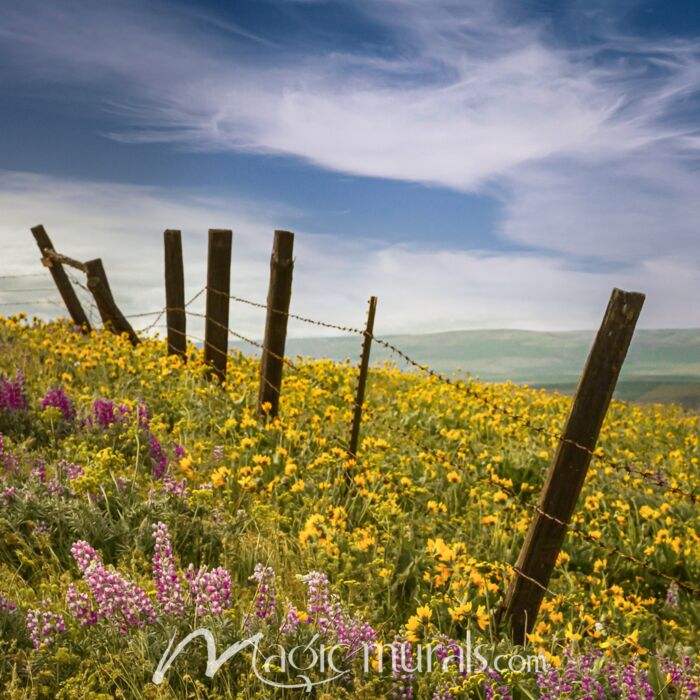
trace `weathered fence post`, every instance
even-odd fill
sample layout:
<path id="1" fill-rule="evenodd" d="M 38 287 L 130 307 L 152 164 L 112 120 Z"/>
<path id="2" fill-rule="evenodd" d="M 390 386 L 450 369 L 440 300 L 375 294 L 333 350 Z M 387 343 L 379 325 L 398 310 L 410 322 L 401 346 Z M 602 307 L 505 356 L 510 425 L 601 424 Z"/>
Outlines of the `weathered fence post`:
<path id="1" fill-rule="evenodd" d="M 293 268 L 293 254 L 294 234 L 287 231 L 275 230 L 270 266 L 270 276 L 267 300 L 267 310 L 264 343 L 261 359 L 261 374 L 258 401 L 258 410 L 261 415 L 274 417 L 278 414 L 281 389 L 288 318 L 292 286 Z M 270 403 L 271 408 L 267 411 L 263 411 L 263 404 Z"/>
<path id="2" fill-rule="evenodd" d="M 186 324 L 185 301 L 184 274 L 181 234 L 179 230 L 169 230 L 164 231 L 164 258 L 166 305 L 166 313 L 168 337 L 168 355 L 177 354 L 184 360 L 186 356 Z"/>
<path id="3" fill-rule="evenodd" d="M 232 231 L 223 229 L 210 229 L 208 235 L 208 254 L 205 341 L 205 361 L 212 366 L 212 372 L 221 381 L 225 381 L 227 366 L 229 334 L 229 316 L 230 274 L 232 239 Z"/>
<path id="4" fill-rule="evenodd" d="M 364 399 L 366 387 L 369 363 L 373 334 L 377 300 L 377 297 L 372 296 L 369 301 L 369 307 L 366 328 L 364 334 L 358 380 L 353 417 L 351 435 L 348 450 L 349 456 L 355 459 L 358 446 Z"/>
<path id="5" fill-rule="evenodd" d="M 564 540 L 566 530 L 575 509 L 598 437 L 645 298 L 643 294 L 613 289 L 602 324 L 594 342 L 581 377 L 563 434 L 554 457 L 533 519 L 521 550 L 504 604 L 505 618 L 510 621 L 513 641 L 522 644 L 533 627 L 547 586 Z"/>
<path id="6" fill-rule="evenodd" d="M 85 263 L 88 287 L 92 293 L 104 325 L 117 334 L 126 333 L 134 346 L 141 342 L 137 335 L 117 306 L 110 288 L 102 261 L 98 258 Z"/>
<path id="7" fill-rule="evenodd" d="M 30 229 L 42 254 L 42 261 L 49 269 L 60 294 L 74 323 L 87 333 L 91 330 L 91 325 L 85 312 L 61 263 L 46 257 L 46 251 L 55 251 L 52 243 L 42 224 Z"/>

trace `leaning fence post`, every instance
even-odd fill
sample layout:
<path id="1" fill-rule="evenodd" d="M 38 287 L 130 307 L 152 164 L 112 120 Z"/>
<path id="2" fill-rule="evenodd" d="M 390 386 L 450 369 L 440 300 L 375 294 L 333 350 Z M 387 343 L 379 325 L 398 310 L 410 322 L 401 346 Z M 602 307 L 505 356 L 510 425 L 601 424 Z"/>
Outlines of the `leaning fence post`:
<path id="1" fill-rule="evenodd" d="M 42 254 L 42 261 L 49 269 L 60 294 L 74 323 L 85 332 L 91 331 L 91 326 L 87 316 L 84 311 L 69 279 L 61 263 L 46 256 L 46 251 L 56 252 L 53 245 L 42 224 L 30 229 Z"/>
<path id="2" fill-rule="evenodd" d="M 116 334 L 126 333 L 134 346 L 141 342 L 137 335 L 117 306 L 111 291 L 102 261 L 100 258 L 85 262 L 88 287 L 92 293 L 104 325 L 106 328 L 110 328 Z"/>
<path id="3" fill-rule="evenodd" d="M 274 234 L 273 248 L 271 258 L 269 287 L 267 301 L 267 312 L 264 341 L 261 359 L 261 373 L 258 400 L 258 412 L 262 415 L 274 417 L 278 414 L 281 389 L 288 317 L 290 303 L 294 262 L 293 255 L 294 233 L 277 229 Z M 270 409 L 266 411 L 262 408 L 264 404 L 270 404 Z"/>
<path id="4" fill-rule="evenodd" d="M 167 326 L 168 338 L 168 354 L 178 354 L 182 359 L 186 359 L 186 324 L 184 274 L 181 235 L 181 231 L 167 229 L 164 233 L 164 258 Z"/>
<path id="5" fill-rule="evenodd" d="M 552 462 L 538 505 L 521 550 L 504 604 L 505 619 L 510 621 L 513 641 L 522 645 L 533 627 L 547 586 L 564 540 L 566 530 L 575 509 L 598 437 L 645 298 L 643 294 L 613 289 L 606 312 L 584 368 L 563 434 Z"/>
<path id="6" fill-rule="evenodd" d="M 351 458 L 356 459 L 362 415 L 363 405 L 366 387 L 370 355 L 374 326 L 374 322 L 376 310 L 377 297 L 372 296 L 369 301 L 369 307 L 366 328 L 364 334 L 356 395 L 354 409 L 350 441 L 348 448 L 348 453 Z"/>
<path id="7" fill-rule="evenodd" d="M 223 382 L 226 376 L 228 354 L 229 324 L 230 268 L 231 263 L 232 231 L 223 229 L 210 229 L 208 235 L 208 256 L 205 335 L 205 362 L 212 366 L 212 373 Z"/>

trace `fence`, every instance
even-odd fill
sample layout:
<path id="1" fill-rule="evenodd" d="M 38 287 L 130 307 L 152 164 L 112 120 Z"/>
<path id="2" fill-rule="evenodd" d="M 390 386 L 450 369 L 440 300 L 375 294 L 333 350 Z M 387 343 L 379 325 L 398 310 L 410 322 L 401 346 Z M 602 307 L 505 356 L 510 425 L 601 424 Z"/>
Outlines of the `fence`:
<path id="1" fill-rule="evenodd" d="M 261 351 L 257 409 L 262 420 L 278 420 L 285 370 L 300 372 L 300 366 L 284 355 L 288 320 L 292 319 L 323 328 L 357 335 L 362 341 L 348 441 L 336 439 L 351 465 L 361 460 L 360 437 L 372 344 L 381 346 L 420 372 L 483 404 L 487 411 L 523 425 L 532 432 L 558 442 L 538 503 L 527 503 L 534 513 L 516 564 L 504 564 L 512 573 L 511 583 L 500 609 L 499 621 L 509 626 L 513 641 L 523 643 L 534 625 L 545 594 L 551 594 L 548 586 L 567 532 L 668 582 L 696 597 L 700 597 L 700 587 L 689 581 L 675 577 L 571 523 L 589 466 L 592 460 L 641 479 L 696 505 L 699 495 L 678 486 L 669 485 L 658 470 L 648 469 L 643 462 L 619 462 L 595 446 L 645 298 L 642 294 L 614 289 L 588 358 L 562 433 L 534 423 L 531 419 L 493 401 L 477 390 L 477 384 L 449 377 L 416 360 L 390 342 L 373 334 L 377 297 L 370 299 L 365 329 L 350 327 L 294 314 L 289 311 L 292 290 L 294 233 L 276 230 L 270 264 L 269 290 L 266 304 L 230 294 L 231 230 L 209 230 L 207 284 L 186 302 L 180 230 L 164 231 L 165 306 L 157 311 L 123 315 L 116 304 L 101 259 L 81 262 L 57 252 L 42 225 L 31 230 L 64 305 L 76 326 L 88 333 L 95 326 L 98 313 L 104 328 L 127 336 L 135 346 L 166 317 L 167 351 L 187 360 L 187 340 L 200 341 L 214 381 L 225 381 L 232 337 Z M 229 303 L 248 305 L 266 311 L 264 341 L 258 342 L 229 327 Z M 24 286 L 24 280 L 38 278 L 41 273 L 0 276 L 0 281 L 23 280 L 12 292 L 47 293 L 53 288 Z M 421 451 L 432 449 L 411 433 L 391 423 L 386 428 L 412 442 Z M 187 333 L 187 318 L 201 318 L 205 324 L 205 338 Z M 9 302 L 0 301 L 0 305 L 36 305 L 61 304 L 54 299 L 44 298 Z M 138 333 L 132 327 L 130 320 L 154 318 Z M 192 305 L 206 294 L 206 312 L 192 311 Z M 509 489 L 491 473 L 488 481 L 508 493 Z M 66 266 L 85 274 L 85 282 L 66 272 Z M 86 313 L 76 290 L 81 290 L 89 306 Z M 351 489 L 354 484 L 350 470 L 346 472 L 346 486 Z M 380 413 L 372 413 L 372 420 L 383 420 Z M 310 384 L 323 388 L 319 381 Z"/>

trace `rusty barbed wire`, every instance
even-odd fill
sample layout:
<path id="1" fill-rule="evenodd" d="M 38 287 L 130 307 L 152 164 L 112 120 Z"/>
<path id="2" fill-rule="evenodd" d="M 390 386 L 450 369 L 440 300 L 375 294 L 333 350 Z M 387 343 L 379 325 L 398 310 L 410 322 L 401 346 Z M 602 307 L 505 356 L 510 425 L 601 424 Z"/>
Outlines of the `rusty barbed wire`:
<path id="1" fill-rule="evenodd" d="M 139 332 L 144 333 L 150 331 L 168 311 L 185 311 L 192 304 L 207 290 L 206 286 L 195 293 L 185 304 L 183 308 L 169 307 L 165 306 L 158 312 L 149 312 L 145 314 L 140 314 L 140 316 L 147 316 L 157 314 L 156 319 L 149 325 L 139 331 Z M 133 315 L 129 317 L 137 317 L 137 315 Z"/>
<path id="2" fill-rule="evenodd" d="M 227 296 L 230 300 L 254 307 L 268 310 L 280 315 L 309 324 L 330 329 L 341 331 L 346 333 L 364 335 L 365 331 L 357 328 L 335 324 L 328 322 L 313 319 L 292 313 L 272 308 L 269 305 L 257 302 L 233 295 L 211 288 L 207 288 L 210 292 L 223 296 Z"/>

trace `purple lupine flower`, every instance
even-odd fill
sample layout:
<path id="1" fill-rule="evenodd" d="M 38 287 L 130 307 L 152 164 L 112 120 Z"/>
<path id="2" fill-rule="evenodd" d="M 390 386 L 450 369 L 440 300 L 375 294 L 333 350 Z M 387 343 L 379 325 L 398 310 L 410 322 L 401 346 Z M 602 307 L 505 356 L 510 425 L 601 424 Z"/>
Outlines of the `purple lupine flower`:
<path id="1" fill-rule="evenodd" d="M 85 474 L 82 466 L 67 462 L 67 460 L 63 460 L 58 463 L 56 468 L 59 479 L 65 481 L 65 480 L 72 481 Z M 69 492 L 74 496 L 74 491 L 69 487 Z"/>
<path id="2" fill-rule="evenodd" d="M 189 583 L 190 593 L 197 615 L 204 615 L 208 613 L 215 615 L 221 614 L 231 608 L 231 578 L 229 573 L 220 566 L 208 572 L 204 567 L 196 571 L 191 563 L 185 573 L 185 577 Z"/>
<path id="3" fill-rule="evenodd" d="M 275 585 L 275 580 L 276 576 L 273 568 L 257 562 L 254 568 L 254 572 L 248 579 L 257 583 L 257 589 L 254 601 L 254 613 L 246 618 L 246 627 L 253 627 L 255 622 L 267 622 L 275 615 L 277 608 L 277 603 Z"/>
<path id="4" fill-rule="evenodd" d="M 95 602 L 97 617 L 107 620 L 115 624 L 121 633 L 125 633 L 129 627 L 142 627 L 155 621 L 157 617 L 153 604 L 143 590 L 114 570 L 108 570 L 95 550 L 87 542 L 79 541 L 72 546 L 71 551 Z"/>
<path id="5" fill-rule="evenodd" d="M 51 387 L 46 393 L 41 403 L 42 411 L 50 407 L 58 409 L 65 421 L 72 421 L 76 416 L 76 410 L 72 399 L 68 396 L 63 387 Z"/>
<path id="6" fill-rule="evenodd" d="M 168 465 L 168 458 L 159 440 L 151 432 L 149 435 L 149 446 L 152 469 L 152 475 L 154 479 L 160 479 L 165 475 Z"/>
<path id="7" fill-rule="evenodd" d="M 462 678 L 467 678 L 467 672 L 464 666 L 464 652 L 462 648 L 456 640 L 451 639 L 445 635 L 441 635 L 439 644 L 435 648 L 435 655 L 441 667 L 449 666 L 452 664 L 456 664 L 458 668 L 459 674 Z"/>
<path id="8" fill-rule="evenodd" d="M 176 459 L 179 460 L 186 456 L 187 452 L 185 447 L 179 444 L 175 444 L 174 449 L 174 454 Z"/>
<path id="9" fill-rule="evenodd" d="M 89 598 L 86 594 L 78 592 L 73 583 L 71 583 L 68 588 L 66 595 L 66 606 L 69 612 L 79 621 L 81 626 L 95 624 L 99 618 L 97 611 L 93 609 Z"/>
<path id="10" fill-rule="evenodd" d="M 307 584 L 307 611 L 312 617 L 314 622 L 319 628 L 324 634 L 329 627 L 331 614 L 329 586 L 329 580 L 326 574 L 318 571 L 313 571 L 300 578 Z"/>
<path id="11" fill-rule="evenodd" d="M 602 652 L 598 650 L 579 655 L 571 647 L 565 651 L 562 663 L 558 668 L 550 667 L 547 671 L 537 673 L 536 679 L 541 698 L 545 700 L 554 700 L 571 693 L 580 688 L 586 698 L 602 700 L 608 697 L 622 697 L 639 700 L 651 700 L 657 696 L 651 685 L 648 673 L 644 668 L 641 659 L 637 658 L 620 668 L 613 659 L 602 659 Z M 670 675 L 672 687 L 678 689 L 681 675 L 672 673 L 665 660 L 660 660 L 662 670 Z M 692 693 L 678 695 L 678 697 L 694 697 Z M 697 698 L 697 685 L 694 689 Z"/>
<path id="12" fill-rule="evenodd" d="M 700 697 L 700 668 L 697 666 L 693 667 L 693 663 L 690 657 L 685 657 L 681 662 L 677 662 L 666 659 L 661 666 L 664 673 L 669 674 L 671 679 L 671 684 L 678 692 L 678 696 L 686 698 L 696 699 Z"/>
<path id="13" fill-rule="evenodd" d="M 346 615 L 337 596 L 331 596 L 329 589 L 329 581 L 326 574 L 317 571 L 313 571 L 301 578 L 307 584 L 307 610 L 318 629 L 326 638 L 346 648 L 346 658 L 350 659 L 358 653 L 365 645 L 376 641 L 377 636 L 373 628 L 358 615 L 352 616 Z"/>
<path id="14" fill-rule="evenodd" d="M 92 564 L 102 566 L 102 560 L 99 554 L 86 542 L 81 540 L 74 543 L 71 548 L 71 552 L 81 573 L 84 573 Z"/>
<path id="15" fill-rule="evenodd" d="M 394 700 L 410 700 L 414 697 L 413 678 L 416 669 L 412 651 L 412 644 L 397 634 L 391 647 L 391 667 L 393 683 L 392 687 L 391 696 Z"/>
<path id="16" fill-rule="evenodd" d="M 506 687 L 504 692 L 502 684 L 502 680 L 500 674 L 493 669 L 487 669 L 486 674 L 489 678 L 483 681 L 482 686 L 486 700 L 495 700 L 496 698 L 503 699 L 503 693 L 508 691 Z M 567 694 L 571 688 L 568 690 L 564 690 Z M 565 685 L 564 688 L 570 687 Z"/>
<path id="17" fill-rule="evenodd" d="M 377 636 L 375 630 L 364 620 L 358 615 L 350 617 L 346 616 L 342 610 L 339 602 L 336 602 L 336 609 L 333 616 L 332 623 L 333 630 L 335 634 L 337 644 L 346 647 L 345 657 L 351 659 L 357 655 L 365 646 L 376 642 Z"/>
<path id="18" fill-rule="evenodd" d="M 140 401 L 137 407 L 137 418 L 138 426 L 140 430 L 149 431 L 150 429 L 151 412 L 148 406 L 144 401 Z"/>
<path id="19" fill-rule="evenodd" d="M 131 410 L 126 404 L 118 405 L 109 399 L 99 398 L 93 402 L 92 417 L 89 424 L 95 425 L 103 430 L 109 429 L 112 425 L 125 423 L 131 414 Z"/>
<path id="20" fill-rule="evenodd" d="M 93 417 L 93 421 L 96 425 L 104 430 L 108 429 L 113 424 L 117 421 L 116 408 L 114 402 L 107 399 L 99 398 L 94 401 L 92 411 Z"/>
<path id="21" fill-rule="evenodd" d="M 56 496 L 60 496 L 64 494 L 66 490 L 63 484 L 56 478 L 52 478 L 46 485 L 46 488 L 49 494 Z"/>
<path id="22" fill-rule="evenodd" d="M 166 524 L 160 522 L 153 526 L 155 542 L 155 547 L 152 562 L 153 574 L 156 587 L 157 599 L 165 614 L 180 617 L 184 615 L 185 602 L 180 580 L 176 571 L 172 550 L 170 534 Z"/>
<path id="23" fill-rule="evenodd" d="M 283 622 L 279 630 L 280 634 L 291 636 L 295 634 L 301 622 L 301 618 L 296 607 L 287 602 L 287 612 Z"/>
<path id="24" fill-rule="evenodd" d="M 456 700 L 454 695 L 449 689 L 449 687 L 442 687 L 434 691 L 433 695 L 431 696 L 431 700 Z"/>
<path id="25" fill-rule="evenodd" d="M 18 369 L 13 381 L 6 375 L 0 376 L 0 409 L 11 411 L 27 410 L 29 406 L 26 389 L 26 379 L 21 369 Z"/>
<path id="26" fill-rule="evenodd" d="M 33 467 L 30 472 L 30 478 L 36 479 L 41 483 L 45 483 L 46 479 L 46 462 L 42 459 L 36 459 Z"/>
<path id="27" fill-rule="evenodd" d="M 16 606 L 5 594 L 0 592 L 0 612 L 7 613 L 11 613 L 16 610 Z"/>
<path id="28" fill-rule="evenodd" d="M 189 497 L 189 492 L 187 488 L 188 484 L 188 480 L 184 478 L 180 481 L 173 479 L 170 475 L 166 474 L 162 479 L 161 484 L 161 491 L 185 498 Z"/>
<path id="29" fill-rule="evenodd" d="M 32 609 L 28 611 L 26 619 L 26 625 L 29 636 L 36 650 L 38 650 L 43 646 L 50 646 L 55 640 L 57 634 L 64 633 L 66 629 L 65 623 L 63 617 L 59 614 L 44 610 Z"/>
<path id="30" fill-rule="evenodd" d="M 129 627 L 143 627 L 148 623 L 154 623 L 157 618 L 154 606 L 144 591 L 132 581 L 126 579 L 117 572 L 103 567 L 93 565 L 84 573 L 84 578 L 92 594 L 96 604 L 99 617 L 109 620 L 116 624 L 121 633 L 125 633 Z"/>

